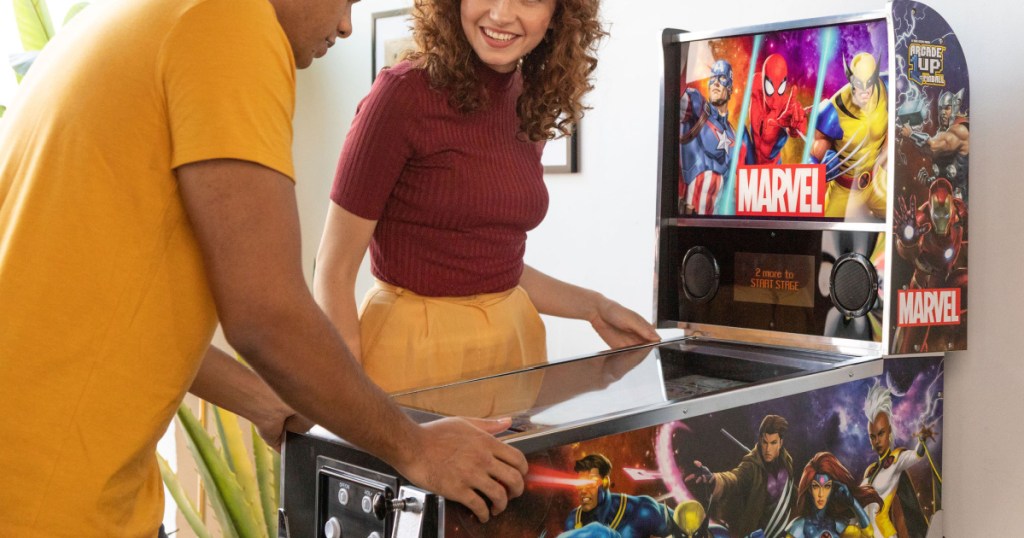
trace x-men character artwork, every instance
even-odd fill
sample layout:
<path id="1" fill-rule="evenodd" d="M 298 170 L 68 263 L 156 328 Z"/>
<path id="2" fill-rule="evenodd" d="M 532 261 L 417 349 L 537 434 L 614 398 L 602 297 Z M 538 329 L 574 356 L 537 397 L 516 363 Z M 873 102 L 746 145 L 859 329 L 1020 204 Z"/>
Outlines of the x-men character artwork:
<path id="1" fill-rule="evenodd" d="M 893 221 L 895 244 L 892 266 L 892 304 L 897 305 L 891 325 L 894 329 L 892 354 L 939 352 L 967 349 L 967 304 L 969 110 L 970 97 L 967 70 L 962 48 L 945 21 L 933 11 L 916 2 L 898 2 L 893 5 L 896 71 L 895 185 Z"/>
<path id="2" fill-rule="evenodd" d="M 527 456 L 531 464 L 526 493 L 487 525 L 474 524 L 471 517 L 448 519 L 445 536 L 531 538 L 766 537 L 770 538 L 921 537 L 941 536 L 941 452 L 943 397 L 943 359 L 937 355 L 886 360 L 882 375 L 674 422 L 562 446 Z"/>
<path id="3" fill-rule="evenodd" d="M 885 220 L 887 187 L 886 173 L 888 118 L 888 38 L 885 20 L 878 20 L 690 42 L 683 59 L 679 111 L 680 176 L 679 183 L 679 214 L 702 215 L 785 217 L 872 222 Z"/>

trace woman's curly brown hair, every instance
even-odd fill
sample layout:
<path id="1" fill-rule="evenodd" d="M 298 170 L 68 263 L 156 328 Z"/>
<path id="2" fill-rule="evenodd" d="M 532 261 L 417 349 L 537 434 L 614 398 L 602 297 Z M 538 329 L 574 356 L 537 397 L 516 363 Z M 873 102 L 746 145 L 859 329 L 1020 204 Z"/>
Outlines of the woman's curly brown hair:
<path id="1" fill-rule="evenodd" d="M 598 0 L 555 0 L 556 4 L 549 31 L 542 42 L 521 61 L 520 68 L 523 79 L 523 92 L 517 101 L 517 113 L 520 120 L 520 129 L 530 140 L 537 141 L 569 134 L 588 108 L 582 102 L 583 96 L 593 88 L 589 78 L 597 65 L 596 50 L 600 39 L 607 35 L 598 19 Z M 462 29 L 460 14 L 461 0 L 416 0 L 413 10 L 414 36 L 418 50 L 409 57 L 422 63 L 434 87 L 448 89 L 450 106 L 463 113 L 472 113 L 487 103 L 486 93 L 475 72 L 476 56 Z"/>

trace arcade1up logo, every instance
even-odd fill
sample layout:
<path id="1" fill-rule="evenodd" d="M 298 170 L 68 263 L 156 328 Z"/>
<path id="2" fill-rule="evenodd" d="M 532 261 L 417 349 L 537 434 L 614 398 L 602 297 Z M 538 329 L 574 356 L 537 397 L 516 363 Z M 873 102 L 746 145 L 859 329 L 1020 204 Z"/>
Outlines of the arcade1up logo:
<path id="1" fill-rule="evenodd" d="M 908 78 L 919 85 L 940 86 L 945 86 L 944 63 L 944 58 L 946 50 L 945 46 L 915 40 L 910 43 L 908 51 Z"/>

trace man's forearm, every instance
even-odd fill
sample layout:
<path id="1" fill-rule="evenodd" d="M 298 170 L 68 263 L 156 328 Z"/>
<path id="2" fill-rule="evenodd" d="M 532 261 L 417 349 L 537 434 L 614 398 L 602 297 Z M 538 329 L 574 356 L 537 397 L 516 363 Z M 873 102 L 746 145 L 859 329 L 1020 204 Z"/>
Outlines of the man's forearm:
<path id="1" fill-rule="evenodd" d="M 263 319 L 254 326 L 231 330 L 225 325 L 227 338 L 291 408 L 329 430 L 345 437 L 349 441 L 376 454 L 396 467 L 411 455 L 410 447 L 416 445 L 413 436 L 418 430 L 409 418 L 391 403 L 387 395 L 366 377 L 361 367 L 352 357 L 332 323 L 306 293 L 306 299 L 290 302 L 281 310 L 269 309 L 254 317 Z"/>
<path id="2" fill-rule="evenodd" d="M 216 347 L 209 346 L 200 368 L 189 390 L 194 395 L 222 408 L 245 418 L 258 426 L 278 422 L 282 423 L 293 412 L 280 398 L 255 372 Z"/>

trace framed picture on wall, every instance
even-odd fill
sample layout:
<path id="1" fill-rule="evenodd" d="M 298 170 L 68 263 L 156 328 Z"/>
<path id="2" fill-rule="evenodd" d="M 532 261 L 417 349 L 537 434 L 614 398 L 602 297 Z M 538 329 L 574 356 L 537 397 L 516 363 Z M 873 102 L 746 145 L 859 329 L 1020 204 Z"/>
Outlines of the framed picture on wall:
<path id="1" fill-rule="evenodd" d="M 373 20 L 372 31 L 372 81 L 382 68 L 394 65 L 402 58 L 407 51 L 415 50 L 415 43 L 412 37 L 412 28 L 411 7 L 395 10 L 375 13 L 371 16 Z"/>
<path id="2" fill-rule="evenodd" d="M 577 146 L 578 140 L 578 124 L 576 130 L 572 135 L 548 141 L 545 146 L 541 160 L 545 173 L 578 173 L 577 154 L 578 150 Z"/>

